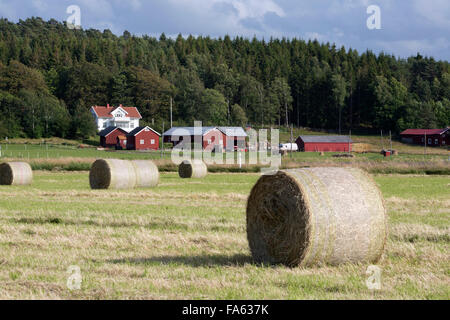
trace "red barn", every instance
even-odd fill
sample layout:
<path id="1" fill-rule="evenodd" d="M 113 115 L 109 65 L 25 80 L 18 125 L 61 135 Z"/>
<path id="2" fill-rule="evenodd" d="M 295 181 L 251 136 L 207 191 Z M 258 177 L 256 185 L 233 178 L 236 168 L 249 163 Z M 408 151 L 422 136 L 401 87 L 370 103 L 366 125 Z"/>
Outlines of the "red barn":
<path id="1" fill-rule="evenodd" d="M 157 132 L 151 128 L 147 126 L 143 127 L 138 127 L 131 131 L 127 136 L 127 149 L 132 150 L 159 150 L 159 140 L 161 135 Z"/>
<path id="2" fill-rule="evenodd" d="M 192 127 L 174 127 L 163 133 L 164 142 L 172 143 L 175 146 L 185 138 L 190 136 L 191 143 L 197 140 L 202 142 L 203 149 L 209 151 L 213 150 L 215 146 L 219 146 L 219 150 L 224 150 L 231 151 L 237 148 L 244 149 L 247 135 L 241 127 L 200 127 L 196 128 Z M 228 142 L 230 142 L 228 146 Z"/>
<path id="3" fill-rule="evenodd" d="M 247 135 L 245 131 L 244 131 L 242 127 L 220 127 L 218 128 L 224 135 L 224 147 L 227 151 L 240 150 L 246 149 L 246 141 Z"/>
<path id="4" fill-rule="evenodd" d="M 352 150 L 352 146 L 353 142 L 348 136 L 328 136 L 324 135 L 322 136 L 299 136 L 296 141 L 299 151 L 312 152 L 348 152 Z"/>
<path id="5" fill-rule="evenodd" d="M 163 134 L 164 142 L 168 143 L 172 143 L 174 147 L 184 140 L 190 137 L 190 143 L 192 144 L 196 141 L 201 141 L 203 149 L 211 150 L 216 145 L 220 145 L 224 143 L 223 133 L 215 127 L 173 127 Z"/>
<path id="6" fill-rule="evenodd" d="M 428 146 L 445 146 L 450 144 L 450 131 L 448 127 L 444 129 L 408 129 L 400 133 L 402 141 L 406 143 L 425 145 L 425 139 L 426 138 L 426 142 Z"/>
<path id="7" fill-rule="evenodd" d="M 120 136 L 126 136 L 128 132 L 120 128 L 111 126 L 99 132 L 100 140 L 100 144 L 101 146 L 106 148 L 115 147 L 117 144 L 117 138 Z"/>

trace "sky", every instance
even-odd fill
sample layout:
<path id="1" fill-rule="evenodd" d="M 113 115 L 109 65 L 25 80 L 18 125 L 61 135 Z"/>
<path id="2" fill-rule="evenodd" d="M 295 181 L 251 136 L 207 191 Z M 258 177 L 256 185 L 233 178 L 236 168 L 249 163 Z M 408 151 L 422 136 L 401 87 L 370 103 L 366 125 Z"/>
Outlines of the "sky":
<path id="1" fill-rule="evenodd" d="M 450 60 L 450 0 L 246 0 L 64 0 L 0 0 L 0 16 L 14 22 L 34 16 L 38 16 L 48 20 L 52 18 L 64 22 L 72 15 L 66 12 L 70 5 L 79 5 L 81 16 L 81 28 L 86 29 L 93 28 L 101 30 L 108 29 L 119 36 L 126 30 L 136 35 L 148 35 L 157 37 L 164 32 L 166 36 L 175 37 L 179 34 L 184 35 L 222 37 L 226 35 L 251 38 L 255 36 L 260 39 L 281 38 L 317 39 L 321 42 L 327 42 L 364 52 L 367 48 L 378 53 L 382 51 L 403 58 L 420 54 L 433 57 L 438 60 Z M 368 29 L 367 19 L 373 22 L 373 11 L 367 12 L 370 5 L 376 5 L 380 10 L 380 29 Z"/>

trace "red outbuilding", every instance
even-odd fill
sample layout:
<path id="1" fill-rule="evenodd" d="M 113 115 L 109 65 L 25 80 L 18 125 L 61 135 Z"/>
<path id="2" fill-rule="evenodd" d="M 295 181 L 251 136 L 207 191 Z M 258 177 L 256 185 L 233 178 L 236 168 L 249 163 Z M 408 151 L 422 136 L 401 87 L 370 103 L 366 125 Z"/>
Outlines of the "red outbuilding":
<path id="1" fill-rule="evenodd" d="M 120 128 L 111 126 L 99 132 L 100 140 L 100 144 L 102 147 L 109 148 L 114 148 L 117 144 L 117 138 L 120 136 L 126 136 L 128 132 Z"/>
<path id="2" fill-rule="evenodd" d="M 228 151 L 246 150 L 246 144 L 247 134 L 242 127 L 218 127 L 219 130 L 223 133 L 224 137 L 224 148 Z"/>
<path id="3" fill-rule="evenodd" d="M 215 150 L 216 145 L 218 150 L 232 151 L 238 149 L 245 149 L 246 139 L 247 135 L 241 127 L 174 127 L 163 133 L 164 142 L 171 143 L 175 146 L 179 144 L 180 142 L 189 138 L 192 145 L 196 141 L 201 141 L 203 149 L 209 151 Z"/>
<path id="4" fill-rule="evenodd" d="M 424 145 L 426 140 L 426 144 L 429 146 L 445 146 L 450 144 L 450 131 L 448 127 L 444 129 L 408 129 L 400 133 L 402 141 L 406 143 L 417 144 Z"/>
<path id="5" fill-rule="evenodd" d="M 147 126 L 143 127 L 137 127 L 127 135 L 127 149 L 132 150 L 159 150 L 160 135 L 161 136 L 158 132 Z"/>
<path id="6" fill-rule="evenodd" d="M 349 152 L 352 150 L 352 146 L 353 142 L 348 136 L 328 136 L 324 135 L 322 136 L 299 136 L 296 141 L 299 151 L 312 152 Z"/>
<path id="7" fill-rule="evenodd" d="M 202 138 L 202 145 L 204 150 L 210 151 L 215 150 L 216 146 L 218 147 L 218 150 L 223 150 L 226 146 L 226 137 L 223 132 L 219 130 L 216 128 L 210 128 L 210 129 L 204 132 Z"/>

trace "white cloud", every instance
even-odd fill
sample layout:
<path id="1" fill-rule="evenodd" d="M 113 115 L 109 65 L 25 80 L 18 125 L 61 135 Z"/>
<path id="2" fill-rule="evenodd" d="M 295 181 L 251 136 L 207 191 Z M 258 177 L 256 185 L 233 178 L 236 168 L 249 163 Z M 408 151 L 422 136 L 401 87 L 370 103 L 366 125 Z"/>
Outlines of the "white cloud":
<path id="1" fill-rule="evenodd" d="M 272 0 L 250 0 L 246 1 L 238 0 L 222 0 L 223 2 L 227 2 L 231 4 L 238 11 L 238 15 L 239 19 L 254 18 L 262 18 L 265 14 L 270 13 L 274 13 L 281 17 L 285 16 L 285 11 Z M 220 0 L 212 0 L 216 2 L 220 2 Z"/>
<path id="2" fill-rule="evenodd" d="M 447 0 L 415 0 L 413 4 L 415 10 L 417 14 L 423 17 L 433 24 L 434 24 L 440 27 L 449 28 L 448 32 L 450 32 L 450 2 Z"/>
<path id="3" fill-rule="evenodd" d="M 16 7 L 14 4 L 8 3 L 4 1 L 0 0 L 0 17 L 9 19 L 10 20 L 16 20 L 18 15 L 17 16 Z"/>
<path id="4" fill-rule="evenodd" d="M 128 1 L 130 4 L 133 10 L 137 10 L 141 8 L 142 4 L 140 0 L 132 0 Z"/>
<path id="5" fill-rule="evenodd" d="M 250 18 L 263 18 L 266 13 L 274 13 L 281 17 L 285 16 L 284 10 L 272 0 L 167 0 L 175 5 L 182 5 L 188 7 L 193 10 L 199 12 L 203 12 L 206 14 L 210 13 L 214 10 L 214 6 L 218 4 L 227 4 L 232 6 L 236 11 L 236 13 L 230 13 L 239 20 Z"/>
<path id="6" fill-rule="evenodd" d="M 433 51 L 434 52 L 441 50 L 450 50 L 450 41 L 445 38 L 441 37 L 433 40 L 425 39 L 408 40 L 388 41 L 376 41 L 377 46 L 381 47 L 385 52 L 391 53 L 395 53 L 396 55 L 405 56 L 415 55 L 416 53 L 420 53 L 424 55 L 433 55 Z"/>
<path id="7" fill-rule="evenodd" d="M 328 38 L 327 37 L 326 35 L 315 32 L 305 32 L 305 39 L 309 39 L 313 40 L 324 41 Z"/>
<path id="8" fill-rule="evenodd" d="M 48 5 L 45 1 L 39 0 L 32 0 L 32 4 L 34 8 L 41 12 L 48 9 Z"/>

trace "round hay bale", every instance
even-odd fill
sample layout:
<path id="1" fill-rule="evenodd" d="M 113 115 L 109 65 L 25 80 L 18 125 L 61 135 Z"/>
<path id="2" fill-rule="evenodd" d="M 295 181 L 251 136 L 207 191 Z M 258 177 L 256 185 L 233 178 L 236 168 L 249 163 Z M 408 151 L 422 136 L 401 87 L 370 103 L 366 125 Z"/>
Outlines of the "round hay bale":
<path id="1" fill-rule="evenodd" d="M 182 178 L 204 178 L 207 174 L 207 168 L 206 164 L 202 161 L 196 161 L 184 160 L 179 166 L 179 176 Z"/>
<path id="2" fill-rule="evenodd" d="M 379 260 L 383 252 L 387 235 L 387 221 L 382 196 L 378 188 L 371 178 L 364 171 L 354 168 L 303 168 L 279 171 L 274 175 L 263 175 L 254 186 L 248 199 L 247 208 L 247 235 L 251 252 L 257 262 L 276 264 L 280 263 L 290 266 L 305 266 L 326 264 L 335 265 L 348 262 L 361 262 L 374 263 Z"/>
<path id="3" fill-rule="evenodd" d="M 22 162 L 9 162 L 0 164 L 0 185 L 28 185 L 32 183 L 33 173 L 31 167 L 28 163 Z"/>
<path id="4" fill-rule="evenodd" d="M 132 163 L 135 169 L 136 175 L 136 186 L 140 188 L 151 187 L 156 187 L 159 182 L 159 177 L 160 177 L 158 168 L 152 161 L 148 160 L 133 160 Z"/>
<path id="5" fill-rule="evenodd" d="M 89 178 L 91 189 L 130 189 L 136 187 L 136 175 L 135 168 L 131 161 L 111 159 L 100 159 L 95 161 L 91 167 Z"/>

